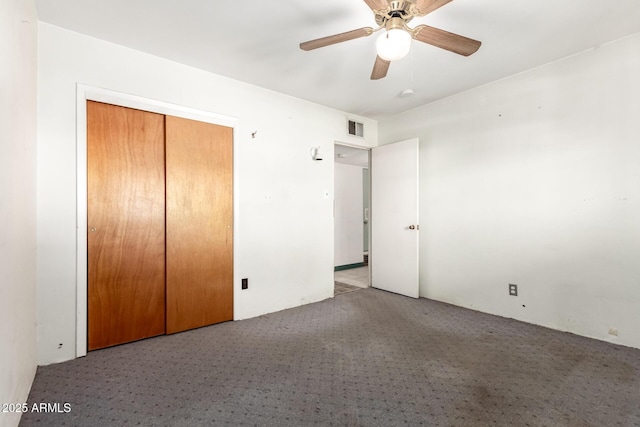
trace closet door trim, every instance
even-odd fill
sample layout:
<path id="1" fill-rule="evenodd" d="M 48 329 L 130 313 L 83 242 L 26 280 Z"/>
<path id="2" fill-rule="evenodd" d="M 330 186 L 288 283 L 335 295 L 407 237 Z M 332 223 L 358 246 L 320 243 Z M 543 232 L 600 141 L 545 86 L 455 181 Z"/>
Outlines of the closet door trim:
<path id="1" fill-rule="evenodd" d="M 94 101 L 156 113 L 195 120 L 228 127 L 234 129 L 233 145 L 235 148 L 235 129 L 238 124 L 238 118 L 146 98 L 82 84 L 77 84 L 76 91 L 76 180 L 77 201 L 76 226 L 76 344 L 76 357 L 81 357 L 87 355 L 87 280 L 88 276 L 87 265 L 87 155 L 87 101 Z M 237 216 L 239 211 L 234 189 L 233 205 L 234 229 L 238 223 Z M 237 177 L 235 173 L 233 179 L 234 183 L 233 188 L 237 188 Z M 233 169 L 238 170 L 236 163 L 238 159 L 234 156 Z M 234 246 L 234 272 L 236 267 L 235 244 Z M 234 278 L 233 290 L 235 294 L 236 284 Z M 236 235 L 235 228 L 232 235 Z"/>

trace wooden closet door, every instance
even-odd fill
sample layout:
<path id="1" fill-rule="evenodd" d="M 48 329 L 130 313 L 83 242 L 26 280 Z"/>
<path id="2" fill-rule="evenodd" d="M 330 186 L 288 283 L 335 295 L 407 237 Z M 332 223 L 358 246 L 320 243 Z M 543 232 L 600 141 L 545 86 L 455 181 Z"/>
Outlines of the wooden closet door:
<path id="1" fill-rule="evenodd" d="M 165 253 L 164 116 L 132 109 L 88 101 L 87 106 L 88 232 L 88 349 L 93 350 L 158 335 L 165 334 Z"/>
<path id="2" fill-rule="evenodd" d="M 166 183 L 167 309 L 167 333 L 173 333 L 233 319 L 233 136 L 231 128 L 185 119 L 166 116 Z"/>

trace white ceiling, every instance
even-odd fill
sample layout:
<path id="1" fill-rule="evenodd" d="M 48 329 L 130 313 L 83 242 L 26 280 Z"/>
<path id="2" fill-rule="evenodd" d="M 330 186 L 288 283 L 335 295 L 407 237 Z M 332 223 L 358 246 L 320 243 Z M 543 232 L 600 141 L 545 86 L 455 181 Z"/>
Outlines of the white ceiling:
<path id="1" fill-rule="evenodd" d="M 367 26 L 375 27 L 373 14 L 363 0 L 288 0 L 284 1 L 246 0 L 233 2 L 208 0 L 36 0 L 39 19 L 45 22 L 263 87 L 355 114 L 378 119 L 508 76 L 640 31 L 640 0 L 455 0 L 429 15 L 412 20 L 410 26 L 426 24 L 482 41 L 483 45 L 475 55 L 464 57 L 414 41 L 410 55 L 392 64 L 387 77 L 376 82 L 369 79 L 375 58 L 375 35 L 308 52 L 301 51 L 298 46 L 300 42 Z M 402 98 L 398 94 L 409 87 L 415 91 L 414 96 Z"/>

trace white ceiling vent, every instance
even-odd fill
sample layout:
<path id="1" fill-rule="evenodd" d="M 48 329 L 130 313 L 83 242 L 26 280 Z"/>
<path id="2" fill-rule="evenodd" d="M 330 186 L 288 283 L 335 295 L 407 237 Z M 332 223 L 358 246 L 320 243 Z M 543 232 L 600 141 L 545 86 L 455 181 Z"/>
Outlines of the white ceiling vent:
<path id="1" fill-rule="evenodd" d="M 348 120 L 348 131 L 349 135 L 357 136 L 359 137 L 363 137 L 364 135 L 364 127 L 363 123 L 356 122 L 352 120 Z"/>

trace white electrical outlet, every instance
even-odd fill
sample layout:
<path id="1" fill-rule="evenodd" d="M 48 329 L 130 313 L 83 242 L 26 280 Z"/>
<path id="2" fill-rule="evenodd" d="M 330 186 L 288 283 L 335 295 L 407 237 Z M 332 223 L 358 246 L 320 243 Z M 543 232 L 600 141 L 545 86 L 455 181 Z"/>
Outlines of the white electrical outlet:
<path id="1" fill-rule="evenodd" d="M 609 331 L 609 335 L 616 336 L 618 336 L 618 329 L 614 328 L 610 328 Z"/>

